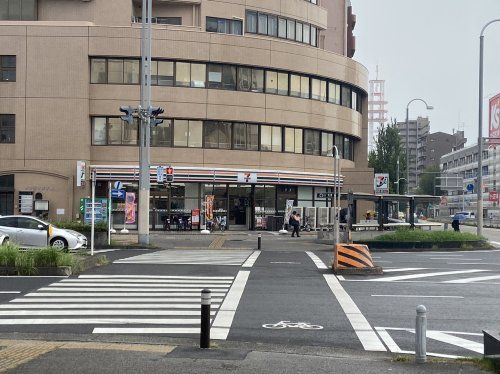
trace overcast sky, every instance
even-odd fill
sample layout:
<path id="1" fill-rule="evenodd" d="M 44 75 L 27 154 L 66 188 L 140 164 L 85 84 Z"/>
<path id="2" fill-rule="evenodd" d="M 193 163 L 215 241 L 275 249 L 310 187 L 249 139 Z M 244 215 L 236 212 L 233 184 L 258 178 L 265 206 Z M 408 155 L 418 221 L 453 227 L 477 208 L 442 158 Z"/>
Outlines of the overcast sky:
<path id="1" fill-rule="evenodd" d="M 424 104 L 417 102 L 410 105 L 410 119 L 419 115 L 430 116 L 431 132 L 442 131 L 451 133 L 462 122 L 469 145 L 477 142 L 479 43 L 480 30 L 488 21 L 500 18 L 500 0 L 352 0 L 353 11 L 357 16 L 357 23 L 354 32 L 356 36 L 356 53 L 354 58 L 370 70 L 370 79 L 375 79 L 377 63 L 379 67 L 379 79 L 386 79 L 386 97 L 390 117 L 404 122 L 406 105 L 412 98 L 422 98 L 436 109 L 428 112 Z M 488 98 L 500 92 L 500 21 L 489 26 L 485 33 L 484 107 L 483 134 L 487 137 L 488 109 Z"/>

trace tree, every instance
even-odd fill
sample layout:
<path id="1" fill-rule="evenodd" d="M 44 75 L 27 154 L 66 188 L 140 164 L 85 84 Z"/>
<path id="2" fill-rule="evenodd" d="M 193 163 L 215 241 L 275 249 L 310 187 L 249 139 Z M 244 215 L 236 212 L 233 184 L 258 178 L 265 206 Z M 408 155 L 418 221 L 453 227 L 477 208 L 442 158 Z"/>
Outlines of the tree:
<path id="1" fill-rule="evenodd" d="M 404 178 L 406 174 L 406 158 L 399 134 L 396 124 L 396 120 L 394 120 L 392 124 L 385 125 L 381 125 L 378 132 L 378 137 L 375 141 L 375 149 L 370 152 L 369 157 L 368 166 L 374 168 L 375 173 L 388 173 L 390 182 L 389 189 L 391 193 L 397 193 L 397 184 L 393 183 L 397 181 L 397 160 L 399 160 L 399 177 Z M 403 193 L 406 189 L 405 179 L 400 181 L 400 193 Z"/>
<path id="2" fill-rule="evenodd" d="M 441 195 L 441 190 L 436 186 L 437 178 L 440 174 L 440 170 L 439 166 L 433 165 L 426 168 L 423 173 L 421 173 L 419 177 L 418 190 L 418 194 L 433 195 L 437 195 L 437 196 Z"/>

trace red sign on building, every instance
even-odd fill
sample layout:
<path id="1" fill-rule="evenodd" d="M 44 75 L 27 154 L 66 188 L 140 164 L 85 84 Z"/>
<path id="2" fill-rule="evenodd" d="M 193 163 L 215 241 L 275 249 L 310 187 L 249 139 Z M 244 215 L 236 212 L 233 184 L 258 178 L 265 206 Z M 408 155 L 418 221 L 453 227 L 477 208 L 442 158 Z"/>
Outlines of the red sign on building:
<path id="1" fill-rule="evenodd" d="M 500 144 L 500 94 L 499 94 L 489 100 L 489 138 L 495 138 L 497 139 L 490 139 L 489 144 Z"/>
<path id="2" fill-rule="evenodd" d="M 497 191 L 490 191 L 489 194 L 489 201 L 492 202 L 498 202 L 499 198 L 499 195 Z"/>

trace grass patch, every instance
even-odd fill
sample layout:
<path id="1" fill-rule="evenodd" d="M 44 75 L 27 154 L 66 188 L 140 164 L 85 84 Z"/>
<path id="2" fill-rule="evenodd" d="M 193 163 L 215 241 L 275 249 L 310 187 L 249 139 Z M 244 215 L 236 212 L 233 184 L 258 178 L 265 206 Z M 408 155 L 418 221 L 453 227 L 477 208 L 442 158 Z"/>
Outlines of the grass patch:
<path id="1" fill-rule="evenodd" d="M 17 255 L 19 251 L 19 248 L 13 244 L 9 243 L 2 246 L 0 246 L 0 266 L 9 267 L 14 267 L 15 265 Z"/>
<path id="2" fill-rule="evenodd" d="M 398 229 L 397 231 L 382 235 L 374 239 L 374 241 L 397 242 L 428 242 L 432 243 L 455 242 L 481 241 L 486 239 L 475 234 L 462 232 L 448 231 L 429 231 L 406 229 Z"/>
<path id="3" fill-rule="evenodd" d="M 86 232 L 91 232 L 91 225 L 80 222 L 68 221 L 52 222 L 52 224 L 57 228 L 73 230 L 81 233 Z M 94 226 L 95 232 L 107 232 L 108 228 L 107 223 L 103 222 L 96 222 Z"/>
<path id="4" fill-rule="evenodd" d="M 497 373 L 499 373 L 500 371 L 495 365 L 495 361 L 493 359 L 487 358 L 462 358 L 457 360 L 459 361 L 459 362 L 472 364 L 478 367 L 483 370 L 492 372 Z"/>

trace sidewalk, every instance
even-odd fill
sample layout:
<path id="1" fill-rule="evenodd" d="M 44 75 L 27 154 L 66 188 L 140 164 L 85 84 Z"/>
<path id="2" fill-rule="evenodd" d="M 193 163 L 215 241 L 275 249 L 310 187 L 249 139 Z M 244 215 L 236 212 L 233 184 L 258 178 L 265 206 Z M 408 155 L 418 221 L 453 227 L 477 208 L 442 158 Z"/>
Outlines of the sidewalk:
<path id="1" fill-rule="evenodd" d="M 386 354 L 335 350 L 322 347 L 298 347 L 230 342 L 222 342 L 212 343 L 215 348 L 208 350 L 201 350 L 192 345 L 146 344 L 122 343 L 19 340 L 0 340 L 0 372 L 26 374 L 72 373 L 76 374 L 93 373 L 132 373 L 180 373 L 184 374 L 195 373 L 305 373 L 325 374 L 338 373 L 352 374 L 389 372 L 394 373 L 472 373 L 486 373 L 470 362 L 449 361 L 432 361 L 426 364 L 415 365 L 412 356 L 393 356 Z"/>

